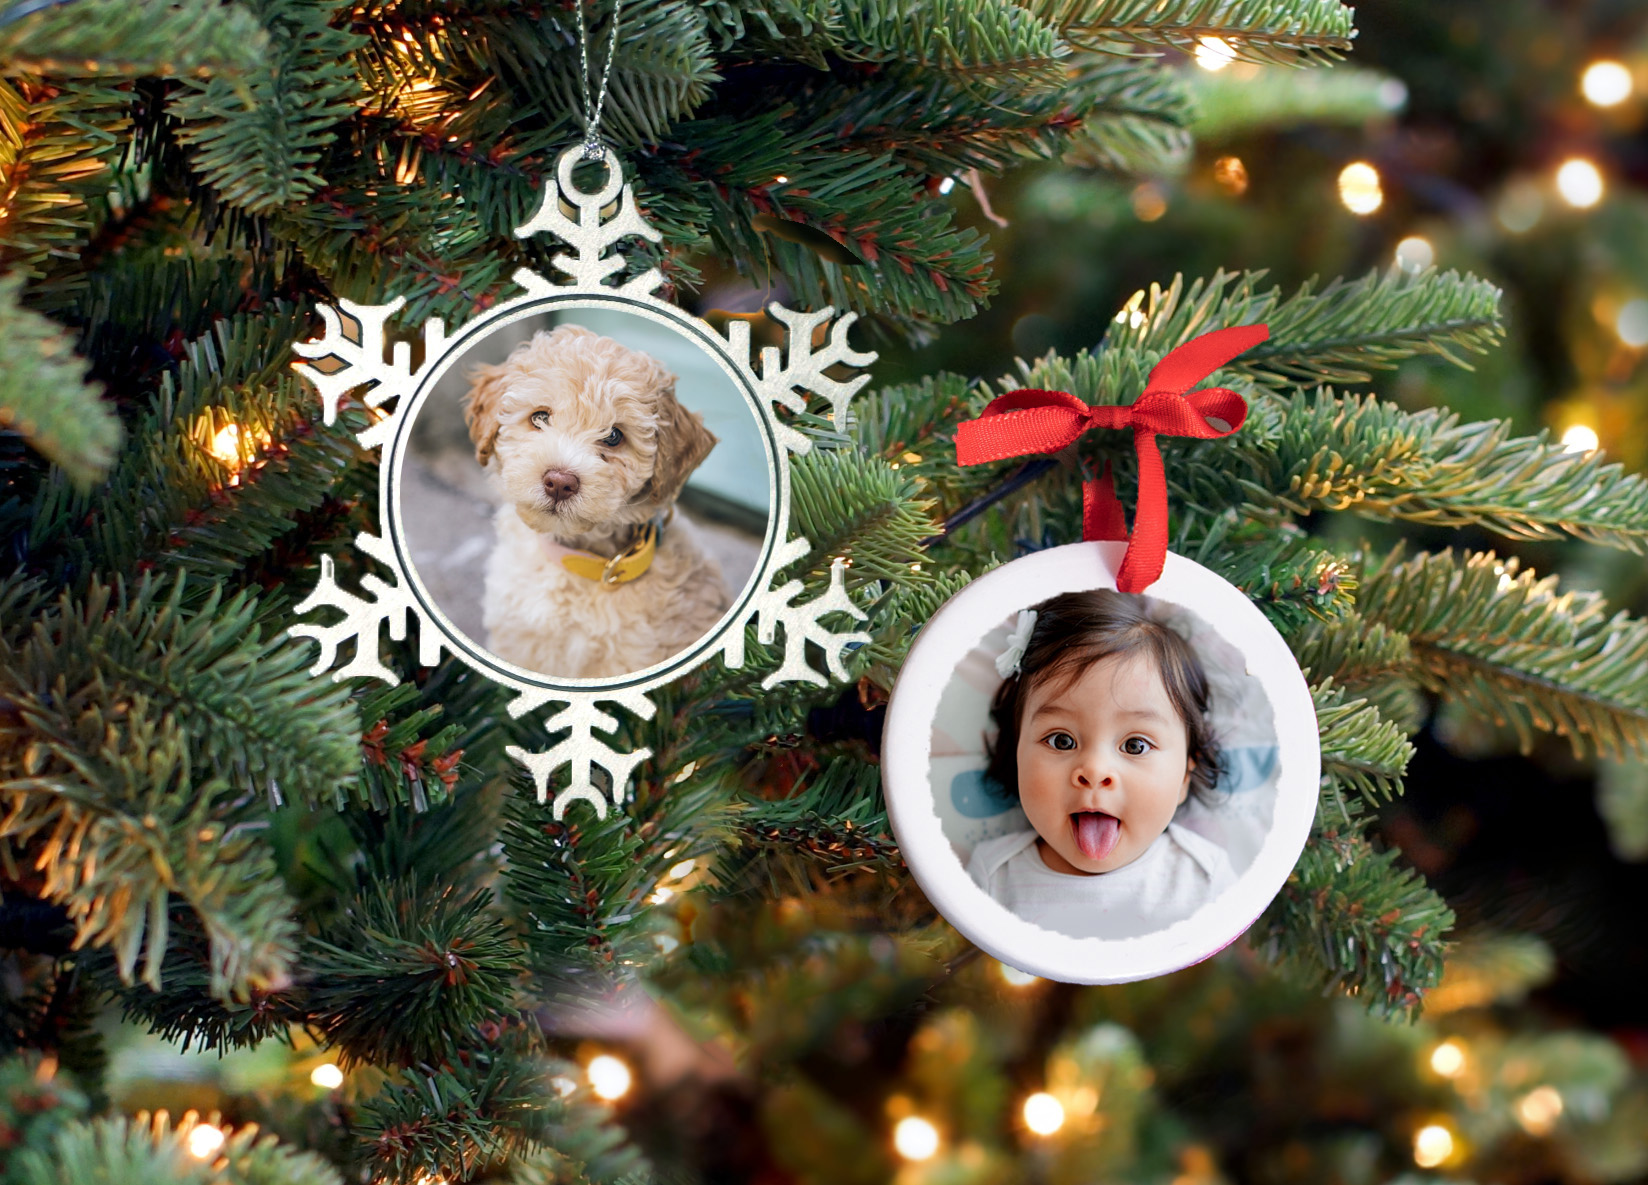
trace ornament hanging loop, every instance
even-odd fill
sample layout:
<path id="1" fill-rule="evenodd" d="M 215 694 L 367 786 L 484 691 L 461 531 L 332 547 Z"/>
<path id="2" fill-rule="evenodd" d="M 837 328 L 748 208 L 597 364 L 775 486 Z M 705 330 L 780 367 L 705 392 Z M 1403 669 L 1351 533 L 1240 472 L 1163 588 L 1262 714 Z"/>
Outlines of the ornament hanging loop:
<path id="1" fill-rule="evenodd" d="M 1126 531 L 1122 510 L 1115 496 L 1108 464 L 1099 478 L 1084 480 L 1084 540 L 1127 539 L 1128 546 L 1116 584 L 1122 592 L 1141 593 L 1159 578 L 1164 567 L 1169 529 L 1165 472 L 1156 439 L 1158 435 L 1212 439 L 1233 434 L 1245 420 L 1247 406 L 1238 393 L 1222 388 L 1188 389 L 1237 356 L 1268 338 L 1265 325 L 1248 325 L 1210 332 L 1188 341 L 1165 356 L 1150 373 L 1145 390 L 1131 406 L 1089 405 L 1069 392 L 1022 389 L 1002 395 L 989 403 L 979 418 L 958 424 L 955 440 L 958 465 L 973 465 L 1012 457 L 1056 452 L 1075 443 L 1090 428 L 1132 428 L 1139 465 L 1139 488 L 1133 531 Z"/>
<path id="2" fill-rule="evenodd" d="M 578 22 L 580 61 L 580 78 L 586 126 L 581 155 L 583 160 L 590 161 L 602 159 L 605 155 L 605 149 L 599 135 L 600 124 L 617 42 L 623 0 L 614 0 L 612 24 L 607 53 L 598 88 L 592 95 L 590 84 L 589 37 L 584 11 L 584 0 L 573 0 Z"/>

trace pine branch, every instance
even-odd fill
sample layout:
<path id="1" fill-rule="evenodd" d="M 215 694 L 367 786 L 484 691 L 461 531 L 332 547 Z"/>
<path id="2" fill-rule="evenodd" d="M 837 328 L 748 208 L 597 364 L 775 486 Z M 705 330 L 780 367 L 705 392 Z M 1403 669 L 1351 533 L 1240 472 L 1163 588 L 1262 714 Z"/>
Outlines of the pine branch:
<path id="1" fill-rule="evenodd" d="M 1189 127 L 1200 143 L 1227 141 L 1250 131 L 1281 130 L 1298 124 L 1361 126 L 1369 121 L 1392 116 L 1400 105 L 1392 101 L 1392 90 L 1402 94 L 1400 81 L 1377 71 L 1340 65 L 1333 68 L 1301 71 L 1266 69 L 1256 77 L 1238 76 L 1232 71 L 1188 71 L 1182 76 L 1195 109 Z"/>
<path id="2" fill-rule="evenodd" d="M 1181 74 L 1150 62 L 1105 55 L 1087 56 L 1071 87 L 1088 97 L 1092 105 L 1075 146 L 1064 155 L 1067 161 L 1129 174 L 1165 175 L 1181 173 L 1188 164 L 1192 149 L 1191 126 L 1197 118 L 1198 107 Z"/>
<path id="3" fill-rule="evenodd" d="M 1316 545 L 1299 529 L 1286 524 L 1242 519 L 1234 511 L 1213 515 L 1197 512 L 1196 506 L 1219 504 L 1202 502 L 1192 493 L 1181 500 L 1191 508 L 1182 516 L 1172 544 L 1177 552 L 1212 569 L 1245 593 L 1284 634 L 1298 631 L 1313 621 L 1333 621 L 1351 609 L 1358 582 L 1349 566 L 1331 551 Z"/>
<path id="4" fill-rule="evenodd" d="M 857 587 L 870 580 L 920 580 L 921 543 L 938 528 L 927 512 L 931 504 L 920 498 L 917 486 L 883 461 L 862 456 L 852 449 L 816 449 L 792 462 L 792 531 L 812 543 L 806 575 L 813 581 L 827 581 L 833 558 L 847 558 L 849 587 Z"/>
<path id="5" fill-rule="evenodd" d="M 1348 699 L 1344 690 L 1325 680 L 1311 687 L 1319 730 L 1322 773 L 1327 783 L 1322 810 L 1328 812 L 1330 798 L 1342 824 L 1350 826 L 1358 812 L 1344 797 L 1347 791 L 1356 794 L 1360 807 L 1376 809 L 1402 792 L 1402 777 L 1415 751 L 1402 728 L 1382 718 L 1376 707 L 1362 699 Z"/>
<path id="6" fill-rule="evenodd" d="M 0 7 L 0 75 L 29 74 L 59 76 L 91 75 L 236 76 L 249 72 L 261 61 L 268 39 L 251 14 L 243 8 L 209 0 L 77 0 L 72 5 L 54 4 L 25 12 L 25 0 L 11 0 Z"/>
<path id="7" fill-rule="evenodd" d="M 267 66 L 240 79 L 217 77 L 187 83 L 189 89 L 172 100 L 171 111 L 182 123 L 177 137 L 192 148 L 192 163 L 229 204 L 260 213 L 307 198 L 326 182 L 316 168 L 340 121 L 355 112 L 360 82 L 349 55 L 364 42 L 359 36 L 331 28 L 328 22 L 341 8 L 343 0 L 246 0 L 268 32 Z"/>
<path id="8" fill-rule="evenodd" d="M 1597 808 L 1608 829 L 1610 847 L 1619 859 L 1629 861 L 1648 860 L 1648 761 L 1628 760 L 1600 762 L 1597 773 Z"/>
<path id="9" fill-rule="evenodd" d="M 1534 934 L 1481 932 L 1464 934 L 1449 950 L 1441 982 L 1427 995 L 1427 1008 L 1433 1013 L 1488 1006 L 1496 1003 L 1519 1004 L 1531 990 L 1550 981 L 1556 969 L 1556 955 L 1543 940 Z"/>
<path id="10" fill-rule="evenodd" d="M 194 1125 L 194 1112 L 187 1113 L 175 1131 L 164 1111 L 151 1118 L 145 1111 L 135 1117 L 117 1116 L 66 1125 L 56 1131 L 48 1143 L 19 1151 L 9 1179 L 20 1185 L 86 1185 L 91 1182 L 119 1182 L 123 1185 L 213 1185 L 212 1165 L 191 1155 L 183 1137 Z"/>
<path id="11" fill-rule="evenodd" d="M 1186 286 L 1181 275 L 1165 290 L 1154 284 L 1138 310 L 1142 318 L 1119 314 L 1100 347 L 1106 363 L 1103 385 L 1143 390 L 1142 380 L 1158 358 L 1194 336 L 1228 326 L 1262 323 L 1269 327 L 1270 338 L 1227 365 L 1226 373 L 1244 374 L 1270 386 L 1366 382 L 1370 369 L 1387 369 L 1404 358 L 1431 355 L 1465 366 L 1459 351 L 1485 352 L 1501 337 L 1500 290 L 1485 281 L 1453 272 L 1413 274 L 1396 268 L 1355 280 L 1334 279 L 1318 293 L 1309 281 L 1287 298 L 1279 288 L 1259 289 L 1264 272 L 1219 273 Z"/>
<path id="12" fill-rule="evenodd" d="M 187 580 L 143 581 L 133 590 L 94 583 L 83 600 L 61 593 L 51 612 L 34 620 L 32 633 L 0 638 L 0 689 L 19 721 L 8 740 L 38 752 L 18 768 L 33 777 L 49 758 L 75 765 L 104 743 L 103 727 L 117 729 L 144 716 L 188 742 L 185 766 L 207 776 L 233 776 L 242 790 L 283 795 L 313 804 L 328 802 L 356 773 L 358 732 L 343 688 L 317 683 L 306 672 L 306 647 L 286 640 L 265 641 L 253 624 L 257 602 L 243 593 L 224 602 L 214 590 L 195 613 L 183 610 Z M 98 732 L 84 731 L 97 720 Z"/>
<path id="13" fill-rule="evenodd" d="M 1026 6 L 1041 19 L 1053 22 L 1068 41 L 1106 52 L 1122 52 L 1129 43 L 1194 50 L 1203 38 L 1222 38 L 1241 60 L 1301 64 L 1335 59 L 1349 49 L 1354 36 L 1353 9 L 1335 0 L 1098 0 L 1032 0 Z"/>
<path id="14" fill-rule="evenodd" d="M 1319 819 L 1318 828 L 1279 894 L 1249 936 L 1266 955 L 1306 981 L 1326 989 L 1343 989 L 1376 1015 L 1389 1018 L 1413 1017 L 1426 994 L 1441 981 L 1446 944 L 1442 936 L 1454 923 L 1453 911 L 1415 873 L 1398 865 L 1399 852 L 1378 850 L 1354 827 Z"/>
<path id="15" fill-rule="evenodd" d="M 1593 751 L 1606 755 L 1648 752 L 1648 683 L 1641 676 L 1648 659 L 1648 624 L 1620 613 L 1610 617 L 1600 595 L 1584 592 L 1556 593 L 1556 577 L 1536 578 L 1532 572 L 1520 572 L 1515 558 L 1499 561 L 1492 553 L 1422 554 L 1404 562 L 1398 547 L 1364 575 L 1359 610 L 1367 620 L 1407 635 L 1422 683 L 1476 715 L 1513 728 L 1525 752 L 1531 747 L 1535 729 L 1567 737 L 1577 756 Z"/>
<path id="16" fill-rule="evenodd" d="M 949 73 L 980 81 L 1011 82 L 1022 88 L 1056 86 L 1063 77 L 1062 60 L 1069 51 L 1052 28 L 1034 16 L 1025 6 L 1006 0 L 873 0 L 840 5 L 840 39 L 833 50 L 847 60 L 892 61 L 939 73 Z"/>
<path id="17" fill-rule="evenodd" d="M 55 323 L 20 306 L 21 276 L 0 276 L 0 429 L 9 428 L 21 434 L 39 453 L 58 465 L 77 487 L 84 489 L 103 476 L 111 464 L 120 439 L 120 425 L 113 408 L 102 399 L 99 385 L 85 381 L 86 362 L 74 354 L 68 335 Z"/>
<path id="18" fill-rule="evenodd" d="M 1289 640 L 1301 667 L 1315 679 L 1330 679 L 1348 694 L 1363 696 L 1386 719 L 1410 735 L 1420 727 L 1427 709 L 1413 673 L 1416 664 L 1406 635 L 1369 622 L 1352 609 L 1333 621 L 1312 623 Z"/>
<path id="19" fill-rule="evenodd" d="M 454 1063 L 482 1023 L 501 1023 L 510 1005 L 514 982 L 522 970 L 520 950 L 490 906 L 491 893 L 460 894 L 449 888 L 425 888 L 415 880 L 364 884 L 339 921 L 308 945 L 306 963 L 313 977 L 309 995 L 311 1021 L 337 1051 L 344 1064 L 402 1065 Z"/>

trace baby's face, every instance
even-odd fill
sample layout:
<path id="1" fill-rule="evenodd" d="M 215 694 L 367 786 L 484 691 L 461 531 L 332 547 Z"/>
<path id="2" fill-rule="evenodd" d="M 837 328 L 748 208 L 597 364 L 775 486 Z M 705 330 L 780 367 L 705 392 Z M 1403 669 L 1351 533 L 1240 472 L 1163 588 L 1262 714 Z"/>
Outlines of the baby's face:
<path id="1" fill-rule="evenodd" d="M 1156 666 L 1146 655 L 1130 654 L 1102 659 L 1068 685 L 1053 680 L 1034 689 L 1025 705 L 1016 755 L 1021 805 L 1038 835 L 1041 858 L 1050 869 L 1069 874 L 1096 874 L 1118 869 L 1136 860 L 1165 829 L 1189 791 L 1190 773 L 1185 725 L 1174 708 Z"/>

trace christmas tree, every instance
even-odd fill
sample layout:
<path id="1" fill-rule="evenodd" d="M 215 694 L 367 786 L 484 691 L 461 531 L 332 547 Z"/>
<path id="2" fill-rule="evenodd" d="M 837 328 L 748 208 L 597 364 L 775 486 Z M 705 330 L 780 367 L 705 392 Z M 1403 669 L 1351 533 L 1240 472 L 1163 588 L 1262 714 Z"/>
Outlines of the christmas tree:
<path id="1" fill-rule="evenodd" d="M 1583 757 L 1640 755 L 1648 735 L 1648 628 L 1496 549 L 1493 538 L 1571 540 L 1637 557 L 1648 538 L 1648 487 L 1614 462 L 1477 410 L 1470 418 L 1362 389 L 1382 370 L 1495 357 L 1502 293 L 1468 274 L 1403 267 L 1313 284 L 1290 240 L 1224 260 L 1179 257 L 1136 233 L 1210 141 L 1389 110 L 1388 78 L 1324 65 L 1352 48 L 1351 12 L 1335 0 L 601 4 L 8 2 L 0 6 L 1 537 L 0 788 L 4 801 L 1 1180 L 378 1181 L 1381 1179 L 1397 1149 L 1425 1166 L 1550 1164 L 1549 1173 L 1620 1180 L 1647 1168 L 1634 1135 L 1648 1102 L 1615 1043 L 1578 1031 L 1510 1031 L 1491 1018 L 1548 972 L 1549 951 L 1524 936 L 1452 932 L 1454 910 L 1372 826 L 1402 785 L 1429 704 L 1521 740 L 1552 733 Z M 287 633 L 323 568 L 351 589 L 376 572 L 350 541 L 380 531 L 370 403 L 344 397 L 329 424 L 292 348 L 321 334 L 319 305 L 403 303 L 390 332 L 410 344 L 430 316 L 456 325 L 515 293 L 516 269 L 557 270 L 549 237 L 520 238 L 562 150 L 579 141 L 611 45 L 601 125 L 660 241 L 629 240 L 617 285 L 655 268 L 685 307 L 776 341 L 758 296 L 854 313 L 889 364 L 837 420 L 822 399 L 793 421 L 812 447 L 793 464 L 792 533 L 812 546 L 784 572 L 817 597 L 842 578 L 865 635 L 835 685 L 778 682 L 786 646 L 750 631 L 742 669 L 711 663 L 655 694 L 653 716 L 622 715 L 617 736 L 639 751 L 622 809 L 552 816 L 508 751 L 544 744 L 544 711 L 512 717 L 507 692 L 451 659 L 424 665 L 418 637 L 384 638 L 374 659 L 400 681 L 314 679 L 315 647 Z M 1214 376 L 1249 400 L 1247 424 L 1222 441 L 1165 441 L 1175 549 L 1232 581 L 1273 621 L 1309 674 L 1325 775 L 1316 825 L 1294 875 L 1239 949 L 1175 977 L 1107 990 L 1026 981 L 961 941 L 914 888 L 887 826 L 877 762 L 882 705 L 919 625 L 968 580 L 1023 551 L 1081 538 L 1075 468 L 1032 461 L 957 468 L 955 426 L 1011 387 L 1065 389 L 1091 404 L 1130 403 L 1159 358 L 1200 332 L 1262 321 L 1271 337 Z M 970 226 L 994 176 L 1003 209 L 1124 211 L 1113 272 L 1085 264 L 1045 290 L 1087 321 L 1029 323 L 993 258 L 1020 229 Z M 210 1088 L 121 1090 L 109 1017 L 211 1056 Z M 1095 432 L 1073 458 L 1137 484 L 1131 445 Z M 1090 299 L 1149 262 L 1134 299 Z"/>

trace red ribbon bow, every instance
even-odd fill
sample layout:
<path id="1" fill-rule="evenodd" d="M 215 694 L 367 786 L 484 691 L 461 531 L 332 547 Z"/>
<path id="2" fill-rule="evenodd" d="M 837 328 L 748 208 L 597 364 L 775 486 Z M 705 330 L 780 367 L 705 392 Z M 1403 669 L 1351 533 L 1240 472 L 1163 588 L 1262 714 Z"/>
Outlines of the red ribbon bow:
<path id="1" fill-rule="evenodd" d="M 1167 548 L 1168 520 L 1165 473 L 1156 437 L 1166 435 L 1211 439 L 1231 435 L 1243 424 L 1248 407 L 1238 393 L 1225 388 L 1186 389 L 1269 336 L 1265 324 L 1220 329 L 1197 337 L 1170 352 L 1150 371 L 1145 390 L 1131 406 L 1091 406 L 1067 392 L 1023 389 L 993 399 L 979 418 L 959 424 L 955 439 L 958 464 L 973 465 L 1018 456 L 1056 452 L 1074 443 L 1090 428 L 1132 428 L 1139 465 L 1138 505 L 1132 535 L 1127 532 L 1123 511 L 1116 498 L 1108 464 L 1100 478 L 1084 481 L 1083 540 L 1125 540 L 1129 544 L 1116 583 L 1121 592 L 1141 593 L 1161 576 Z M 1209 423 L 1210 416 L 1227 424 L 1222 429 Z"/>

